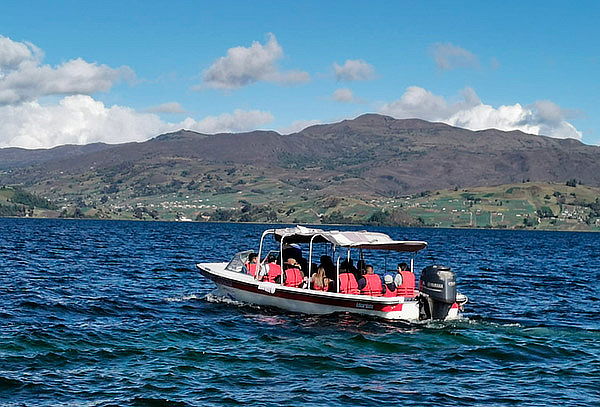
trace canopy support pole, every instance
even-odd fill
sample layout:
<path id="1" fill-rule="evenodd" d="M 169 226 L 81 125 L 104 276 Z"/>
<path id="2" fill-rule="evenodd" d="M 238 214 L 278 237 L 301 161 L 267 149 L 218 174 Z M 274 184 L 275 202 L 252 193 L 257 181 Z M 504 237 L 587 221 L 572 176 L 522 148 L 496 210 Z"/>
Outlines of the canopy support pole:
<path id="1" fill-rule="evenodd" d="M 309 250 L 308 271 L 308 280 L 307 289 L 310 289 L 312 270 L 312 263 L 313 245 L 314 239 L 320 235 L 315 234 L 315 235 L 311 237 L 311 239 L 309 243 Z"/>
<path id="2" fill-rule="evenodd" d="M 284 270 L 283 266 L 284 262 L 283 257 L 283 245 L 284 237 L 286 236 L 282 236 L 280 242 L 280 265 L 281 269 L 280 280 L 280 285 L 283 285 L 284 283 Z"/>
<path id="3" fill-rule="evenodd" d="M 340 257 L 342 256 L 338 256 L 337 261 L 337 268 L 336 266 L 337 274 L 337 279 L 336 277 L 337 283 L 337 288 L 336 292 L 339 293 L 340 291 Z"/>
<path id="4" fill-rule="evenodd" d="M 261 267 L 263 263 L 261 259 L 261 254 L 263 246 L 264 239 L 268 233 L 273 233 L 276 231 L 273 229 L 269 229 L 267 230 L 266 230 L 262 233 L 259 245 L 257 266 L 254 278 L 256 280 L 258 280 L 261 269 Z"/>

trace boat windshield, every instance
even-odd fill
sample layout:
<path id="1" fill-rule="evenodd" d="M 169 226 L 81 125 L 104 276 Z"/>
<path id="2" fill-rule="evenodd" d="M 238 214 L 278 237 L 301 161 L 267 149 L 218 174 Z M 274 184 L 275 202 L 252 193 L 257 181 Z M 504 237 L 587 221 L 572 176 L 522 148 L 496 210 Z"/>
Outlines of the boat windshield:
<path id="1" fill-rule="evenodd" d="M 226 270 L 231 271 L 238 272 L 242 272 L 244 264 L 248 261 L 249 255 L 254 252 L 251 250 L 247 250 L 236 253 L 226 267 Z"/>

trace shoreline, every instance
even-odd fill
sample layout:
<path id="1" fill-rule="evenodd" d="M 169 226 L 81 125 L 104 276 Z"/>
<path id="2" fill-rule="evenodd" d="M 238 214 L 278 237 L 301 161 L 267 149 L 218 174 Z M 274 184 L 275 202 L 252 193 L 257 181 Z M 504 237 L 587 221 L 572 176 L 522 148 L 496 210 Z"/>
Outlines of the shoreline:
<path id="1" fill-rule="evenodd" d="M 303 223 L 257 222 L 214 221 L 198 221 L 194 220 L 188 221 L 181 221 L 161 219 L 157 220 L 153 219 L 95 218 L 88 217 L 78 218 L 41 217 L 31 216 L 24 217 L 6 216 L 0 216 L 0 219 L 17 219 L 75 221 L 107 221 L 130 222 L 165 223 L 188 224 L 227 224 L 270 225 L 296 225 L 298 224 L 317 227 L 326 226 L 351 227 L 380 228 L 378 227 L 393 228 L 428 229 L 451 230 L 480 230 L 503 231 L 518 231 L 541 232 L 558 232 L 562 233 L 566 232 L 583 233 L 596 233 L 600 232 L 600 228 L 596 230 L 551 229 L 543 228 L 506 228 L 484 227 L 443 227 L 422 225 L 418 226 L 390 225 L 375 225 L 351 223 L 350 224 L 328 223 Z"/>

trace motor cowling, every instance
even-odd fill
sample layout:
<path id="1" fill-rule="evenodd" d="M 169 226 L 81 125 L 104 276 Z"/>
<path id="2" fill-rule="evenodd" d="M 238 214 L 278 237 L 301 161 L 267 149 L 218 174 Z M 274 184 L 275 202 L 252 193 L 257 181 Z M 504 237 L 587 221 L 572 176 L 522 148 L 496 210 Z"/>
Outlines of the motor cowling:
<path id="1" fill-rule="evenodd" d="M 455 275 L 450 268 L 442 265 L 434 265 L 426 267 L 422 270 L 419 284 L 419 290 L 421 294 L 421 319 L 445 319 L 451 307 L 456 301 L 457 293 Z"/>

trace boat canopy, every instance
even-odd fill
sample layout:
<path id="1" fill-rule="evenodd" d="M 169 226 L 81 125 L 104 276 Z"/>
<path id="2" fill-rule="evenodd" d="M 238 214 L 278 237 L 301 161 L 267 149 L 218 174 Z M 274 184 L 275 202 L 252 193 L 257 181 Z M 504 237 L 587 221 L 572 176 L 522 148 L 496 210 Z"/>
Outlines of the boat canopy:
<path id="1" fill-rule="evenodd" d="M 283 238 L 285 244 L 304 243 L 326 243 L 328 242 L 340 247 L 368 249 L 388 250 L 402 252 L 416 252 L 423 249 L 427 246 L 427 242 L 421 241 L 396 241 L 386 234 L 377 232 L 359 231 L 333 231 L 298 226 L 291 228 L 273 229 L 272 231 L 277 241 L 279 241 Z"/>

